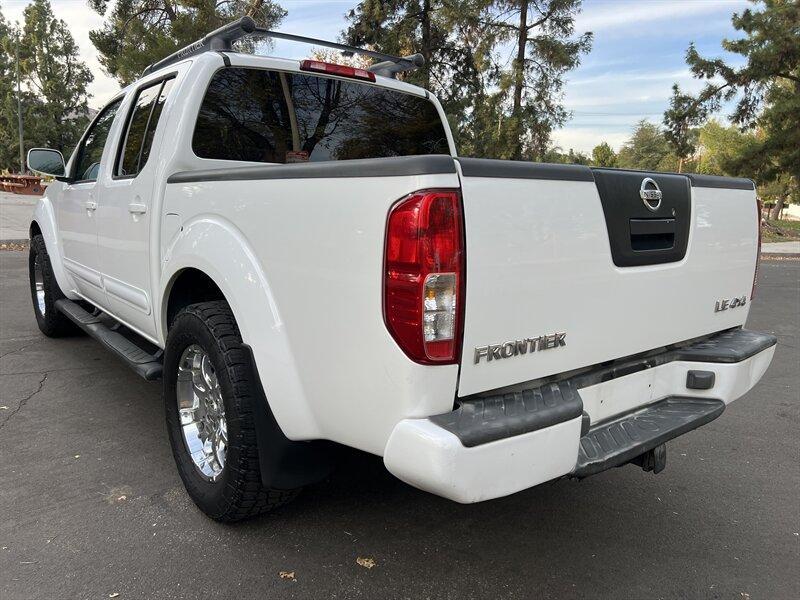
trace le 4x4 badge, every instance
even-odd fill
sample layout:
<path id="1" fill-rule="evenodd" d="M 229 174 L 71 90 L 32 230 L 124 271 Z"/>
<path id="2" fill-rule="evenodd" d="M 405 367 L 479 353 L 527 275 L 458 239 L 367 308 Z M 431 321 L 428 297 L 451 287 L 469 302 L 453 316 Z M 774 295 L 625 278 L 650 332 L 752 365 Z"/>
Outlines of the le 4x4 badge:
<path id="1" fill-rule="evenodd" d="M 719 312 L 743 306 L 745 306 L 747 302 L 746 294 L 740 297 L 736 297 L 732 299 L 721 299 L 715 302 L 715 308 L 714 313 Z"/>

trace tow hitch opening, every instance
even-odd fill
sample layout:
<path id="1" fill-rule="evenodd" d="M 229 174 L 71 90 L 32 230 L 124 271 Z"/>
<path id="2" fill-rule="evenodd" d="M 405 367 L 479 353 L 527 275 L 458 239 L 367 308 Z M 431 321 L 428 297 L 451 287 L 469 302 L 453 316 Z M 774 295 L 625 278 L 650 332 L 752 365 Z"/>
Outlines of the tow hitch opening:
<path id="1" fill-rule="evenodd" d="M 664 470 L 666 466 L 666 444 L 662 444 L 632 459 L 631 463 L 641 467 L 643 471 L 657 474 Z"/>

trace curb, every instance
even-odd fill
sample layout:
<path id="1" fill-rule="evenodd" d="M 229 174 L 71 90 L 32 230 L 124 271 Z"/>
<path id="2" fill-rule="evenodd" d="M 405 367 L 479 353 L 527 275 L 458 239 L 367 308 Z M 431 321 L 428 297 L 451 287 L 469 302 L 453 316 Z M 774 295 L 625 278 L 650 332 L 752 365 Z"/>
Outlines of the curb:
<path id="1" fill-rule="evenodd" d="M 762 253 L 761 258 L 765 260 L 780 260 L 791 259 L 800 260 L 800 254 L 796 253 Z"/>
<path id="2" fill-rule="evenodd" d="M 27 249 L 29 245 L 29 239 L 15 239 L 11 240 L 0 240 L 0 252 L 11 251 L 23 251 Z"/>

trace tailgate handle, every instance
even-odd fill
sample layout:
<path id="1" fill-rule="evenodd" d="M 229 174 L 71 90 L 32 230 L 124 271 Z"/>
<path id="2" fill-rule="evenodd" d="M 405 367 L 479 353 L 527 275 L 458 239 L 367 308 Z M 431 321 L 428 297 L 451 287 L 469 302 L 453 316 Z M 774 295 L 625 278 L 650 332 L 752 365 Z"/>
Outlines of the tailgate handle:
<path id="1" fill-rule="evenodd" d="M 649 251 L 668 250 L 673 248 L 675 239 L 676 219 L 630 219 L 630 237 L 632 250 L 637 251 Z"/>
<path id="2" fill-rule="evenodd" d="M 631 235 L 645 235 L 675 233 L 675 219 L 630 219 L 630 229 Z"/>

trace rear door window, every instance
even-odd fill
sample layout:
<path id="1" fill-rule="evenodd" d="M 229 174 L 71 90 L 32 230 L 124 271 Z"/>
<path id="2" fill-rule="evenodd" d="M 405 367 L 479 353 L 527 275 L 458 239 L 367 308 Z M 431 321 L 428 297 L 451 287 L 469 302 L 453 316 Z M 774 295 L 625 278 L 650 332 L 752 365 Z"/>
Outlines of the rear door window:
<path id="1" fill-rule="evenodd" d="M 120 150 L 115 175 L 121 177 L 131 177 L 137 175 L 145 165 L 149 156 L 155 133 L 163 107 L 165 101 L 175 79 L 166 79 L 139 90 L 133 104 Z"/>
<path id="2" fill-rule="evenodd" d="M 340 79 L 246 68 L 226 68 L 217 72 L 211 81 L 199 112 L 193 138 L 193 148 L 196 155 L 203 158 L 275 163 L 340 160 L 430 154 L 450 154 L 444 127 L 435 106 L 425 98 L 371 85 Z"/>

